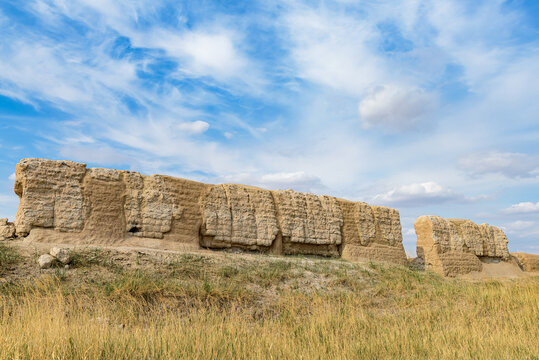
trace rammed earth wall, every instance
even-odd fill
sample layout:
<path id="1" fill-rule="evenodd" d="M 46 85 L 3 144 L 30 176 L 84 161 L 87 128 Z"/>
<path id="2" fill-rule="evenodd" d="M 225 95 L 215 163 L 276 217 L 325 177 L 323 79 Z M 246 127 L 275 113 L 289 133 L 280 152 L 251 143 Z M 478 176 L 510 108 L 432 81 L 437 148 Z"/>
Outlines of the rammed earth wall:
<path id="1" fill-rule="evenodd" d="M 469 220 L 457 219 L 447 219 L 436 216 L 429 215 L 419 217 L 414 225 L 417 236 L 417 255 L 424 260 L 426 267 L 446 276 L 451 276 L 468 273 L 474 271 L 481 271 L 482 267 L 481 259 L 487 260 L 509 260 L 509 254 L 507 246 L 508 240 L 505 234 L 501 229 L 488 224 L 476 224 Z"/>
<path id="2" fill-rule="evenodd" d="M 15 224 L 17 236 L 27 236 L 36 241 L 94 244 L 138 245 L 171 249 L 204 247 L 209 248 L 238 248 L 282 254 L 311 254 L 343 257 L 349 259 L 371 259 L 403 264 L 407 261 L 403 246 L 399 213 L 394 209 L 330 197 L 285 190 L 272 191 L 244 185 L 234 184 L 211 185 L 173 177 L 157 175 L 146 176 L 135 172 L 97 168 L 87 168 L 85 164 L 41 159 L 23 159 L 16 167 L 15 191 L 20 198 Z"/>

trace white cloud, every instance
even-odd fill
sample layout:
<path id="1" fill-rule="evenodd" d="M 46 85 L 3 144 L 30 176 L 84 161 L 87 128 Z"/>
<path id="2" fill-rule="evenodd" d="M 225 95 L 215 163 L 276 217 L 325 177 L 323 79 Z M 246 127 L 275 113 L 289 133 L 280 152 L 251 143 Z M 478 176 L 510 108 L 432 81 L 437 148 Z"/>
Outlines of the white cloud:
<path id="1" fill-rule="evenodd" d="M 539 237 L 539 223 L 535 221 L 518 220 L 509 223 L 504 226 L 504 230 L 511 236 L 522 238 L 535 238 Z"/>
<path id="2" fill-rule="evenodd" d="M 203 133 L 209 129 L 210 125 L 206 122 L 198 120 L 197 121 L 191 122 L 181 123 L 177 125 L 177 128 L 183 132 L 187 133 L 188 134 L 199 134 Z"/>
<path id="3" fill-rule="evenodd" d="M 111 32 L 129 38 L 133 46 L 166 53 L 169 56 L 179 60 L 179 70 L 173 75 L 180 79 L 186 77 L 208 77 L 207 81 L 211 83 L 217 80 L 219 84 L 235 91 L 261 92 L 265 81 L 253 61 L 241 47 L 244 43 L 242 31 L 237 31 L 235 26 L 216 20 L 212 22 L 204 21 L 204 25 L 193 29 L 185 27 L 171 27 L 158 21 L 159 11 L 166 11 L 167 3 L 143 0 L 139 1 L 126 1 L 120 0 L 112 2 L 100 0 L 62 1 L 47 2 L 36 0 L 29 8 L 51 27 L 59 27 L 65 22 L 65 17 L 84 23 L 90 28 L 102 33 Z M 139 22 L 141 18 L 152 24 L 141 30 Z M 94 47 L 110 45 L 100 39 Z M 181 23 L 185 21 L 180 14 L 177 21 Z M 85 63 L 94 64 L 93 59 Z M 84 58 L 76 60 L 82 62 Z"/>
<path id="4" fill-rule="evenodd" d="M 525 221 L 519 220 L 510 223 L 505 226 L 508 228 L 514 230 L 523 230 L 531 228 L 533 225 L 534 227 L 535 222 L 531 221 Z"/>
<path id="5" fill-rule="evenodd" d="M 61 65 L 63 61 L 59 59 L 51 48 L 38 44 L 32 44 L 32 46 L 26 46 L 30 44 L 15 43 L 10 45 L 8 50 L 6 45 L 2 47 L 2 52 L 11 54 L 8 58 L 3 56 L 0 62 L 0 79 L 11 83 L 12 89 L 7 91 L 18 93 L 17 89 L 23 89 L 27 91 L 34 92 L 39 95 L 46 93 L 48 97 L 55 100 L 68 101 L 88 101 L 90 98 L 84 88 L 86 82 L 82 82 L 77 84 L 71 83 L 72 78 L 69 74 L 67 67 Z M 41 69 L 37 73 L 36 69 Z M 19 94 L 18 97 L 24 97 Z"/>
<path id="6" fill-rule="evenodd" d="M 510 178 L 518 178 L 535 177 L 539 175 L 539 157 L 521 153 L 513 153 L 492 151 L 485 153 L 478 153 L 469 155 L 459 160 L 459 167 L 471 175 L 475 176 L 487 174 L 501 174 Z"/>
<path id="7" fill-rule="evenodd" d="M 210 71 L 215 71 L 229 75 L 236 73 L 244 67 L 246 61 L 242 55 L 241 56 L 233 43 L 232 39 L 224 33 L 213 34 L 201 33 L 189 33 L 183 40 L 183 48 L 186 54 L 193 59 L 195 68 L 207 69 Z"/>
<path id="8" fill-rule="evenodd" d="M 277 173 L 272 173 L 260 175 L 249 173 L 245 173 L 226 176 L 219 178 L 219 181 L 224 182 L 234 182 L 257 186 L 269 189 L 292 189 L 297 191 L 312 192 L 316 192 L 325 188 L 318 176 L 310 175 L 302 171 L 286 173 L 285 172 Z"/>
<path id="9" fill-rule="evenodd" d="M 415 229 L 413 228 L 409 228 L 404 231 L 404 235 L 411 236 L 416 235 Z"/>
<path id="10" fill-rule="evenodd" d="M 108 165 L 131 164 L 135 162 L 132 158 L 123 154 L 118 150 L 112 148 L 106 145 L 102 145 L 96 146 L 81 146 L 71 145 L 60 148 L 59 153 L 60 156 L 73 161 L 104 165 Z"/>
<path id="11" fill-rule="evenodd" d="M 246 56 L 241 53 L 236 44 L 235 37 L 237 37 L 234 33 L 227 29 L 221 28 L 211 32 L 204 31 L 188 31 L 181 33 L 164 30 L 159 30 L 149 37 L 145 34 L 136 34 L 134 40 L 141 45 L 164 49 L 171 56 L 187 60 L 190 64 L 183 70 L 195 75 L 200 76 L 209 75 L 221 80 L 232 77 L 243 77 L 248 70 L 249 62 Z"/>
<path id="12" fill-rule="evenodd" d="M 35 98 L 51 102 L 63 110 L 74 109 L 78 112 L 83 108 L 93 108 L 93 111 L 109 111 L 110 106 L 118 107 L 117 93 L 122 92 L 137 97 L 137 92 L 133 90 L 132 81 L 136 79 L 135 69 L 137 65 L 124 61 L 111 59 L 103 54 L 103 48 L 98 46 L 91 46 L 91 52 L 84 52 L 67 44 L 55 45 L 29 37 L 22 39 L 16 37 L 15 40 L 0 45 L 0 80 L 4 89 L 1 91 L 18 99 L 27 99 L 23 101 L 32 104 Z"/>
<path id="13" fill-rule="evenodd" d="M 436 106 L 437 100 L 436 96 L 421 89 L 413 87 L 405 87 L 393 85 L 384 85 L 371 90 L 359 103 L 358 108 L 361 119 L 365 127 L 381 126 L 391 130 L 398 130 L 402 131 L 417 128 L 427 115 L 433 111 Z"/>
<path id="14" fill-rule="evenodd" d="M 219 143 L 202 139 L 192 138 L 183 132 L 178 130 L 178 121 L 160 117 L 158 121 L 136 120 L 125 118 L 119 123 L 110 125 L 105 132 L 107 138 L 116 144 L 127 146 L 137 160 L 151 161 L 160 158 L 163 162 L 168 163 L 167 168 L 172 164 L 182 169 L 184 173 L 192 171 L 204 171 L 211 174 L 222 174 L 234 169 L 239 172 L 246 171 L 249 165 L 242 153 L 226 147 Z"/>
<path id="15" fill-rule="evenodd" d="M 503 210 L 504 213 L 513 214 L 517 214 L 532 213 L 539 212 L 539 202 L 535 203 L 531 202 L 522 202 L 520 203 L 511 205 L 509 208 Z"/>
<path id="16" fill-rule="evenodd" d="M 297 172 L 289 173 L 281 173 L 265 174 L 260 178 L 260 182 L 272 188 L 278 187 L 279 188 L 309 188 L 311 189 L 324 187 L 321 182 L 319 177 L 307 174 L 302 171 Z"/>
<path id="17" fill-rule="evenodd" d="M 212 141 L 193 141 L 188 137 L 205 132 L 209 128 L 209 124 L 201 120 L 191 121 L 206 114 L 201 107 L 209 103 L 215 104 L 218 100 L 203 89 L 181 91 L 172 85 L 165 83 L 158 89 L 142 84 L 134 69 L 144 69 L 152 59 L 112 59 L 108 53 L 110 44 L 104 43 L 100 40 L 97 44 L 90 41 L 83 47 L 67 42 L 55 45 L 50 41 L 41 39 L 28 34 L 5 34 L 6 38 L 17 39 L 0 43 L 0 86 L 8 88 L 1 91 L 19 99 L 42 99 L 72 116 L 71 120 L 54 124 L 55 131 L 40 130 L 39 136 L 58 145 L 53 151 L 59 151 L 60 155 L 74 160 L 106 165 L 143 163 L 151 159 L 157 164 L 157 158 L 170 164 L 172 158 L 176 166 L 183 166 L 187 172 L 192 170 L 223 173 L 225 169 L 233 168 L 240 172 L 246 170 L 236 159 L 236 154 Z M 201 68 L 211 68 L 221 74 L 234 76 L 232 66 L 247 65 L 247 60 L 234 57 L 242 56 L 230 39 L 224 39 L 230 33 L 224 31 L 213 36 L 193 36 L 189 50 L 193 55 L 183 54 L 195 61 L 196 56 L 201 62 Z M 69 2 L 65 7 L 59 5 L 51 11 L 80 20 L 82 15 Z M 132 114 L 123 101 L 123 97 L 128 97 L 142 109 L 141 114 Z M 212 45 L 220 49 L 213 64 L 204 52 L 211 51 Z M 111 17 L 124 13 L 135 16 L 137 12 L 111 10 L 103 16 Z M 242 68 L 239 72 L 240 82 L 251 76 L 250 69 Z M 136 35 L 136 31 L 125 21 L 122 26 L 128 33 Z M 197 40 L 202 40 L 202 45 L 211 47 L 203 51 L 195 48 Z M 97 32 L 106 30 L 99 27 L 103 24 L 87 23 Z M 226 68 L 219 68 L 221 59 L 228 64 Z M 147 46 L 153 50 L 157 46 L 150 41 Z M 243 127 L 250 129 L 248 121 L 242 121 Z M 196 76 L 207 76 L 207 73 L 197 73 Z M 106 11 L 101 5 L 95 10 Z M 92 143 L 96 144 L 92 146 L 80 146 Z M 260 132 L 254 128 L 253 133 Z"/>
<path id="18" fill-rule="evenodd" d="M 336 14 L 322 9 L 309 9 L 300 6 L 286 14 L 283 19 L 283 24 L 288 33 L 286 38 L 290 39 L 291 54 L 293 63 L 296 67 L 295 71 L 302 78 L 331 87 L 337 90 L 357 95 L 373 84 L 385 79 L 389 74 L 384 73 L 385 63 L 384 59 L 375 55 L 369 48 L 367 43 L 375 38 L 376 33 L 370 21 L 359 21 L 355 18 L 341 13 Z"/>
<path id="19" fill-rule="evenodd" d="M 54 143 L 58 144 L 67 145 L 90 144 L 97 142 L 94 137 L 82 134 L 76 131 L 70 131 L 69 134 L 63 134 L 66 136 L 58 136 L 58 134 L 50 135 L 43 135 L 43 139 L 44 138 Z M 71 125 L 63 123 L 68 127 Z"/>
<path id="20" fill-rule="evenodd" d="M 463 196 L 455 193 L 451 190 L 447 189 L 435 182 L 429 182 L 408 184 L 389 191 L 385 193 L 374 196 L 371 200 L 375 203 L 389 204 L 412 207 L 417 206 L 434 204 L 438 204 L 454 200 L 462 200 Z"/>
<path id="21" fill-rule="evenodd" d="M 16 176 L 15 173 L 13 173 L 7 178 L 11 181 L 15 181 L 16 180 Z"/>
<path id="22" fill-rule="evenodd" d="M 424 13 L 430 25 L 434 27 L 436 32 L 432 40 L 450 58 L 457 63 L 464 66 L 465 78 L 467 83 L 473 88 L 485 79 L 502 71 L 505 66 L 511 63 L 510 59 L 513 55 L 515 44 L 508 41 L 514 34 L 506 29 L 517 28 L 521 20 L 518 13 L 510 11 L 502 1 L 479 1 L 475 2 L 461 1 L 431 1 L 425 6 L 426 10 Z"/>

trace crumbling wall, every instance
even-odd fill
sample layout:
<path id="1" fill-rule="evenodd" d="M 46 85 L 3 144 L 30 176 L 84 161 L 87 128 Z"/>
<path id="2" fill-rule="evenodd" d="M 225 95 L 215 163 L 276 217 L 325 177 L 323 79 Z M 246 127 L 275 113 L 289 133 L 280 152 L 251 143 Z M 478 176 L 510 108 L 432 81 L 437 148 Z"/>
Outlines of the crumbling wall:
<path id="1" fill-rule="evenodd" d="M 516 260 L 518 264 L 524 271 L 531 272 L 539 272 L 539 255 L 537 254 L 519 253 L 511 253 L 510 255 L 514 257 Z"/>
<path id="2" fill-rule="evenodd" d="M 12 238 L 15 236 L 15 227 L 13 223 L 9 222 L 7 218 L 2 218 L 4 219 L 0 219 L 0 240 L 4 240 Z"/>
<path id="3" fill-rule="evenodd" d="M 401 225 L 398 211 L 385 207 L 373 206 L 360 202 L 354 202 L 327 196 L 321 196 L 286 190 L 270 191 L 237 184 L 225 184 L 212 187 L 202 201 L 203 213 L 202 239 L 201 243 L 204 247 L 215 248 L 237 247 L 252 250 L 268 251 L 279 254 L 307 254 L 341 257 L 351 260 L 370 259 L 405 264 L 407 260 L 402 243 Z"/>
<path id="4" fill-rule="evenodd" d="M 342 256 L 348 259 L 373 259 L 406 264 L 398 211 L 390 208 L 288 190 L 271 191 L 245 185 L 231 184 L 212 185 L 160 175 L 145 176 L 134 172 L 97 168 L 86 168 L 86 164 L 38 159 L 24 159 L 17 165 L 15 191 L 21 198 L 15 224 L 17 234 L 38 241 L 108 244 L 135 244 L 152 247 L 172 247 L 179 243 L 210 248 L 242 248 L 248 250 L 267 251 L 278 254 L 309 254 L 333 256 Z"/>
<path id="5" fill-rule="evenodd" d="M 275 206 L 271 192 L 267 190 L 235 184 L 224 184 L 212 187 L 203 201 L 203 210 L 202 245 L 206 247 L 223 248 L 236 246 L 254 250 L 266 249 L 270 247 L 278 234 L 279 228 L 277 223 Z"/>
<path id="6" fill-rule="evenodd" d="M 199 205 L 199 200 L 204 193 L 208 185 L 188 180 L 158 175 L 145 176 L 132 172 L 124 172 L 124 181 L 126 188 L 126 198 L 124 204 L 124 209 L 126 216 L 126 225 L 125 230 L 134 236 L 160 239 L 167 238 L 167 234 L 174 234 L 188 241 L 190 236 L 198 237 L 198 232 L 201 222 L 201 213 Z"/>
<path id="7" fill-rule="evenodd" d="M 209 185 L 182 179 L 156 175 L 144 176 L 134 172 L 99 168 L 86 168 L 86 165 L 68 161 L 56 161 L 41 159 L 23 159 L 17 165 L 16 172 L 15 191 L 20 198 L 15 224 L 17 236 L 29 236 L 36 241 L 50 241 L 92 244 L 116 244 L 129 243 L 145 246 L 160 247 L 166 244 L 185 243 L 198 246 L 199 230 L 202 218 L 199 204 L 199 200 Z"/>
<path id="8" fill-rule="evenodd" d="M 501 229 L 487 224 L 477 225 L 469 220 L 457 219 L 446 219 L 436 216 L 419 216 L 414 225 L 417 236 L 417 256 L 424 260 L 425 266 L 445 276 L 453 276 L 481 270 L 482 266 L 480 258 L 491 258 L 505 261 L 509 259 L 509 255 L 507 247 L 507 238 Z"/>
<path id="9" fill-rule="evenodd" d="M 407 260 L 402 241 L 402 236 L 399 212 L 397 210 L 381 206 L 371 206 L 363 202 L 355 202 L 339 199 L 339 203 L 343 213 L 344 224 L 343 229 L 344 244 L 342 250 L 342 257 L 349 260 L 366 259 L 380 260 L 400 264 L 406 264 Z"/>
<path id="10" fill-rule="evenodd" d="M 16 167 L 15 193 L 21 198 L 16 217 L 15 223 L 17 234 L 26 236 L 33 227 L 53 228 L 56 230 L 65 232 L 82 230 L 84 223 L 83 195 L 81 187 L 83 179 L 86 173 L 86 165 L 67 161 L 48 161 L 40 159 L 23 159 Z"/>
<path id="11" fill-rule="evenodd" d="M 278 190 L 273 192 L 278 214 L 278 218 L 281 230 L 283 253 L 288 254 L 307 254 L 339 256 L 339 247 L 342 243 L 341 230 L 343 223 L 342 212 L 335 198 L 327 196 L 320 196 L 286 190 Z"/>

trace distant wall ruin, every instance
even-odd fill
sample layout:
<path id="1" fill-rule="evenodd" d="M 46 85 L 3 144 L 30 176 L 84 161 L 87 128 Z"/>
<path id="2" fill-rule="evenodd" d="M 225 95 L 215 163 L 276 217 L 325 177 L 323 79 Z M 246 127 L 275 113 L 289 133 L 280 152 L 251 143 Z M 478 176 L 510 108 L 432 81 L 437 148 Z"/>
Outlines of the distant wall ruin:
<path id="1" fill-rule="evenodd" d="M 516 259 L 517 263 L 524 271 L 531 272 L 539 272 L 539 255 L 537 254 L 519 253 L 511 253 L 510 255 L 514 258 Z"/>
<path id="2" fill-rule="evenodd" d="M 417 256 L 424 260 L 425 267 L 445 276 L 452 276 L 482 270 L 482 263 L 480 259 L 501 260 L 509 260 L 509 254 L 507 246 L 508 240 L 502 229 L 486 224 L 478 225 L 469 220 L 455 219 L 445 219 L 438 216 L 419 216 L 414 225 L 417 236 Z"/>
<path id="3" fill-rule="evenodd" d="M 15 228 L 13 224 L 9 222 L 7 218 L 4 218 L 0 219 L 0 240 L 5 240 L 13 238 L 15 235 Z"/>
<path id="4" fill-rule="evenodd" d="M 399 213 L 394 209 L 330 197 L 285 190 L 272 191 L 249 186 L 234 184 L 213 185 L 160 175 L 145 176 L 135 172 L 88 167 L 80 163 L 39 159 L 23 159 L 16 167 L 15 191 L 20 198 L 15 224 L 17 236 L 28 236 L 36 241 L 90 244 L 124 244 L 173 249 L 202 247 L 211 248 L 238 248 L 282 254 L 310 254 L 342 257 L 348 259 L 371 259 L 403 264 L 407 262 L 403 246 Z"/>

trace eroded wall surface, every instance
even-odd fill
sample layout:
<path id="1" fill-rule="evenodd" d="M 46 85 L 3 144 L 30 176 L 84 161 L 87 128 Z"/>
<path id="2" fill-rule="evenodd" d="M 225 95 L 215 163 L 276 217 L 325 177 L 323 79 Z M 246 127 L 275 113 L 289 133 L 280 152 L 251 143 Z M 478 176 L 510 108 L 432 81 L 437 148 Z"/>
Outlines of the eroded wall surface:
<path id="1" fill-rule="evenodd" d="M 521 268 L 525 271 L 532 272 L 539 272 L 539 255 L 537 254 L 521 253 L 511 253 L 511 254 L 515 259 L 516 257 L 517 262 Z"/>
<path id="2" fill-rule="evenodd" d="M 391 208 L 379 206 L 371 206 L 363 202 L 353 202 L 341 199 L 338 199 L 343 215 L 344 225 L 342 229 L 343 242 L 342 253 L 342 257 L 346 259 L 365 258 L 376 260 L 383 260 L 395 263 L 406 264 L 407 261 L 402 243 L 402 234 L 399 214 L 397 210 Z"/>
<path id="3" fill-rule="evenodd" d="M 426 267 L 446 276 L 452 276 L 482 270 L 482 265 L 480 258 L 500 259 L 505 261 L 509 259 L 509 254 L 507 246 L 508 241 L 506 236 L 500 228 L 487 224 L 476 224 L 469 220 L 457 219 L 447 219 L 436 216 L 428 215 L 419 217 L 414 225 L 417 236 L 417 255 L 424 260 Z"/>
<path id="4" fill-rule="evenodd" d="M 202 215 L 199 202 L 209 185 L 183 179 L 157 175 L 144 176 L 134 172 L 99 168 L 88 168 L 83 164 L 67 161 L 57 161 L 41 159 L 22 159 L 16 168 L 15 191 L 20 198 L 15 224 L 17 236 L 30 236 L 36 241 L 69 242 L 92 244 L 121 244 L 125 242 L 130 244 L 153 247 L 164 247 L 181 243 L 198 247 L 199 231 L 202 221 Z"/>
<path id="5" fill-rule="evenodd" d="M 136 244 L 153 247 L 172 247 L 176 244 L 187 244 L 194 247 L 219 248 L 233 247 L 279 254 L 312 254 L 344 257 L 348 259 L 372 259 L 405 264 L 407 259 L 403 247 L 399 213 L 394 209 L 329 197 L 284 190 L 272 191 L 244 185 L 232 184 L 213 185 L 160 175 L 145 176 L 135 172 L 97 168 L 87 168 L 85 164 L 41 159 L 24 159 L 17 165 L 15 189 L 20 198 L 15 224 L 17 236 L 28 236 L 37 241 L 58 241 L 103 244 Z"/>
<path id="6" fill-rule="evenodd" d="M 0 219 L 0 240 L 5 240 L 13 238 L 15 235 L 15 227 L 13 223 L 8 222 L 8 218 L 2 218 L 4 219 Z"/>

